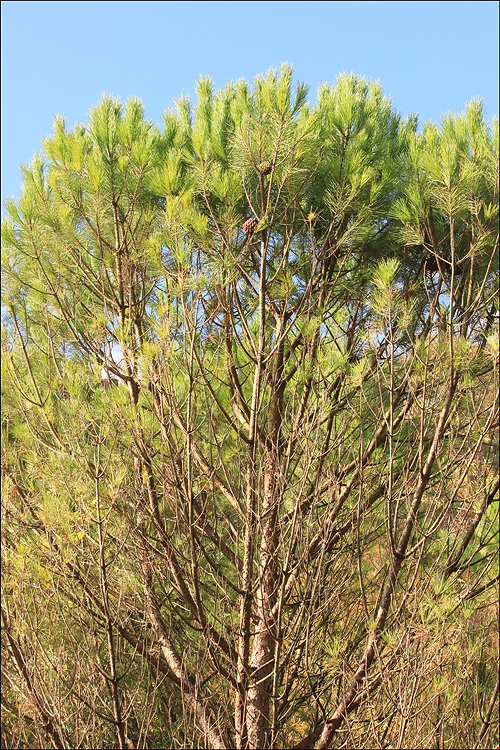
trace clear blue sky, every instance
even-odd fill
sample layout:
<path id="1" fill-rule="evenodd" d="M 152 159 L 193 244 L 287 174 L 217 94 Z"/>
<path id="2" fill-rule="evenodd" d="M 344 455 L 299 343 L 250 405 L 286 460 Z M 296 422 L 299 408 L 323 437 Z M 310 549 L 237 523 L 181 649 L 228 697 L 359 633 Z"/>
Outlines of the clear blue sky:
<path id="1" fill-rule="evenodd" d="M 90 108 L 107 92 L 126 100 L 131 94 L 142 99 L 148 117 L 161 125 L 163 112 L 183 92 L 191 96 L 199 74 L 209 75 L 217 88 L 241 77 L 252 81 L 255 75 L 287 61 L 293 65 L 296 78 L 310 85 L 310 101 L 314 103 L 319 83 L 334 83 L 336 76 L 345 71 L 380 80 L 400 113 L 418 112 L 420 121 L 438 121 L 443 113 L 460 112 L 472 97 L 483 98 L 487 119 L 498 115 L 499 6 L 498 2 L 302 2 L 260 2 L 1 2 L 1 146 L 1 197 L 20 197 L 20 165 L 29 162 L 44 136 L 51 135 L 54 115 L 65 114 L 68 127 L 86 120 Z"/>

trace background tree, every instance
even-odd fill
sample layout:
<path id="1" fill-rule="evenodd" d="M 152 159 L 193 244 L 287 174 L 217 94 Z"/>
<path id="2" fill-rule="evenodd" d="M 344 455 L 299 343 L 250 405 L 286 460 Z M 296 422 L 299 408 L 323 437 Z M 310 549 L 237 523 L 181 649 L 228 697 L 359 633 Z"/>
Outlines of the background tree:
<path id="1" fill-rule="evenodd" d="M 377 84 L 347 75 L 320 89 L 316 107 L 306 105 L 307 87 L 293 84 L 289 67 L 214 92 L 208 79 L 199 79 L 195 110 L 186 98 L 165 114 L 162 132 L 144 119 L 141 103 L 104 98 L 90 113 L 89 124 L 67 131 L 61 119 L 24 175 L 23 197 L 8 204 L 3 229 L 3 499 L 2 704 L 5 745 L 15 747 L 193 747 L 483 747 L 498 741 L 495 621 L 498 615 L 498 480 L 493 459 L 498 443 L 498 125 L 486 126 L 479 102 L 418 134 L 415 119 L 402 120 Z"/>

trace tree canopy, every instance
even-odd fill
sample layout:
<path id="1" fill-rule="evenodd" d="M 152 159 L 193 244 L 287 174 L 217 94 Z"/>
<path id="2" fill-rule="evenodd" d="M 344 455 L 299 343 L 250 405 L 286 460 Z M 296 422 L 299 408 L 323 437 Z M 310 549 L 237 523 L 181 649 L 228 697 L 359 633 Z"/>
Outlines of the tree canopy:
<path id="1" fill-rule="evenodd" d="M 377 83 L 346 74 L 319 88 L 316 105 L 308 104 L 308 89 L 285 67 L 215 91 L 208 77 L 198 80 L 195 104 L 182 96 L 159 127 L 146 119 L 141 101 L 103 97 L 84 123 L 69 130 L 61 117 L 24 174 L 22 198 L 7 202 L 2 229 L 2 671 L 2 730 L 5 747 L 235 748 L 492 747 L 498 742 L 498 644 L 494 633 L 498 614 L 498 120 L 486 124 L 479 101 L 418 131 L 416 117 L 402 118 Z"/>

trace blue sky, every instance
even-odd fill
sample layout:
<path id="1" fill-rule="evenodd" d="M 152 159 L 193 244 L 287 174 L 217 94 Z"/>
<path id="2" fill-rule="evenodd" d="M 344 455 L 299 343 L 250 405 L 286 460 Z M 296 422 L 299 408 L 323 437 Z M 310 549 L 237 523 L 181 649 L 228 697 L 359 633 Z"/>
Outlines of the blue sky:
<path id="1" fill-rule="evenodd" d="M 199 74 L 209 75 L 217 88 L 241 77 L 251 81 L 255 75 L 286 62 L 293 64 L 296 79 L 310 86 L 310 102 L 314 103 L 319 83 L 334 83 L 336 76 L 345 71 L 380 80 L 395 106 L 404 115 L 417 111 L 421 122 L 440 119 L 442 114 L 462 111 L 473 96 L 483 98 L 487 120 L 498 115 L 499 6 L 498 2 L 305 2 L 260 2 L 1 2 L 1 156 L 1 198 L 20 196 L 20 165 L 30 161 L 34 152 L 40 149 L 41 138 L 51 134 L 54 115 L 65 114 L 68 127 L 87 120 L 88 111 L 106 92 L 126 100 L 131 94 L 142 99 L 148 118 L 161 125 L 163 111 L 183 92 L 191 96 Z"/>

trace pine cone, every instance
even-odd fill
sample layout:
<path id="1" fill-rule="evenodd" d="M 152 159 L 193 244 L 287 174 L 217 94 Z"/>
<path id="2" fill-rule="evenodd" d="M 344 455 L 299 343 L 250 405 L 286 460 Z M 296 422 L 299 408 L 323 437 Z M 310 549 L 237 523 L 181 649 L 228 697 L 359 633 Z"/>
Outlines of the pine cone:
<path id="1" fill-rule="evenodd" d="M 243 231 L 248 235 L 252 235 L 254 232 L 258 224 L 258 220 L 255 218 L 249 218 L 244 222 L 243 227 Z"/>
<path id="2" fill-rule="evenodd" d="M 260 173 L 264 175 L 268 175 L 271 171 L 272 170 L 272 166 L 271 162 L 267 161 L 263 161 L 258 165 L 258 169 Z"/>

